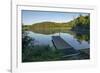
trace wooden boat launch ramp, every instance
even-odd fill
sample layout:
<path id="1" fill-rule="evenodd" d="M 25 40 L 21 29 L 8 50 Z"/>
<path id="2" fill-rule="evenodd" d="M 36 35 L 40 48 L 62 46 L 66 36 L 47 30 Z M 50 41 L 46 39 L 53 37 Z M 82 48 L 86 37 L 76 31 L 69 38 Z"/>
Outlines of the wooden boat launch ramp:
<path id="1" fill-rule="evenodd" d="M 61 50 L 61 52 L 65 54 L 66 56 L 70 56 L 79 54 L 80 53 L 76 50 L 64 40 L 59 36 L 52 36 L 52 40 L 53 44 L 54 45 L 56 49 Z"/>

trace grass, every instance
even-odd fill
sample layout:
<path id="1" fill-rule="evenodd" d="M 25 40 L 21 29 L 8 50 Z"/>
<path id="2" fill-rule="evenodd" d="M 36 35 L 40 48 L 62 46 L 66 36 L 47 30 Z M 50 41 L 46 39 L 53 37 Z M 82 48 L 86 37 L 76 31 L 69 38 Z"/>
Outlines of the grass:
<path id="1" fill-rule="evenodd" d="M 63 57 L 63 53 L 59 50 L 56 49 L 55 51 L 51 49 L 55 49 L 51 47 L 47 45 L 48 46 L 42 46 L 44 45 L 41 46 L 37 45 L 32 48 L 29 48 L 25 49 L 22 53 L 22 62 L 33 62 L 46 61 L 52 61 L 65 60 L 76 60 L 89 59 L 89 55 L 83 52 L 84 51 L 79 51 L 80 53 L 81 54 L 77 55 L 69 57 L 63 58 L 62 55 Z"/>
<path id="2" fill-rule="evenodd" d="M 22 62 L 28 62 L 41 61 L 45 61 L 58 60 L 60 57 L 61 59 L 61 54 L 58 50 L 54 51 L 51 49 L 54 49 L 49 46 L 42 46 L 36 45 L 38 46 L 34 46 L 34 47 L 30 49 L 30 48 L 25 49 L 22 53 Z"/>

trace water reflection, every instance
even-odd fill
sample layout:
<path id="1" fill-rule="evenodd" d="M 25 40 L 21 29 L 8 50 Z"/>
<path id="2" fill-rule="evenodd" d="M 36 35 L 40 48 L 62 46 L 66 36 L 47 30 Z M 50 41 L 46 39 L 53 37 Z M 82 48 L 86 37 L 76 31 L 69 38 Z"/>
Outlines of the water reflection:
<path id="1" fill-rule="evenodd" d="M 77 39 L 81 44 L 81 41 L 85 40 L 86 41 L 89 43 L 90 39 L 90 37 L 89 33 L 82 33 L 84 34 L 80 33 L 76 33 L 75 38 L 77 38 Z"/>
<path id="2" fill-rule="evenodd" d="M 73 47 L 76 49 L 83 49 L 91 47 L 89 46 L 89 42 L 90 38 L 89 40 L 89 34 L 87 33 L 82 34 L 84 33 L 77 33 L 72 31 L 68 31 L 60 30 L 61 31 L 55 30 L 56 31 L 52 30 L 48 31 L 50 32 L 44 31 L 46 32 L 42 31 L 38 32 L 40 31 L 35 32 L 37 31 L 33 32 L 34 31 L 26 31 L 28 32 L 28 36 L 29 36 L 35 39 L 35 45 L 48 45 L 53 46 L 52 41 L 52 36 L 58 36 L 58 35 L 62 38 Z"/>

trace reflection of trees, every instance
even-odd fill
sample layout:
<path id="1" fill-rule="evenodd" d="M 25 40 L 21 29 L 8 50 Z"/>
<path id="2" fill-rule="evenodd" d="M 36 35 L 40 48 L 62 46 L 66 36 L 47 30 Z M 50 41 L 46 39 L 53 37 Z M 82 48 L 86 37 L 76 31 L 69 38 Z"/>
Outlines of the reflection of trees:
<path id="1" fill-rule="evenodd" d="M 84 40 L 89 42 L 90 40 L 90 34 L 88 33 L 83 33 L 85 34 L 81 33 L 76 33 L 75 38 L 79 39 L 77 40 L 79 41 L 83 41 Z"/>
<path id="2" fill-rule="evenodd" d="M 32 30 L 33 32 L 42 34 L 46 34 L 47 35 L 56 33 L 63 32 L 68 32 L 66 30 L 68 29 L 62 28 L 57 28 L 47 29 L 43 28 L 45 29 Z"/>

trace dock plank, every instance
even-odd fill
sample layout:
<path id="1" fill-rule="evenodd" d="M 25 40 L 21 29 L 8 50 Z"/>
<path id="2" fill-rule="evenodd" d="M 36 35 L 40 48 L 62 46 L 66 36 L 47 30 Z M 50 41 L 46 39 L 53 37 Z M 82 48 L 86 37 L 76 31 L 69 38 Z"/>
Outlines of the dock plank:
<path id="1" fill-rule="evenodd" d="M 52 36 L 52 41 L 54 45 L 56 48 L 57 49 L 61 50 L 62 53 L 63 51 L 63 55 L 64 53 L 67 57 L 69 55 L 70 56 L 74 54 L 75 55 L 76 54 L 77 56 L 78 52 L 77 50 L 76 50 L 64 40 L 59 36 Z"/>
<path id="2" fill-rule="evenodd" d="M 72 48 L 69 44 L 64 41 L 60 36 L 52 36 L 52 40 L 54 43 L 56 47 L 56 48 L 60 49 L 71 48 Z"/>

